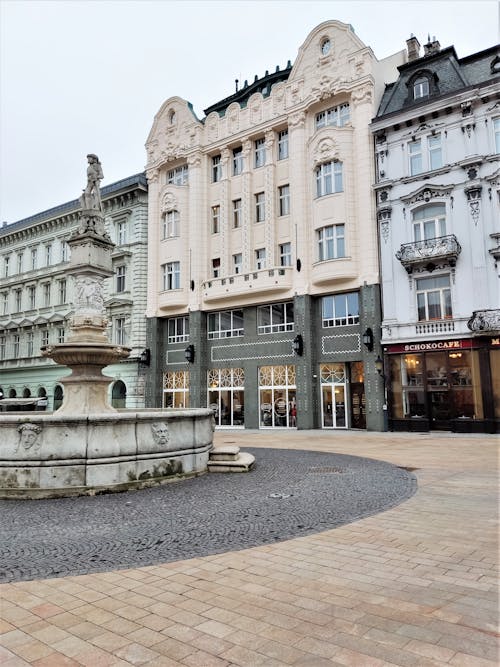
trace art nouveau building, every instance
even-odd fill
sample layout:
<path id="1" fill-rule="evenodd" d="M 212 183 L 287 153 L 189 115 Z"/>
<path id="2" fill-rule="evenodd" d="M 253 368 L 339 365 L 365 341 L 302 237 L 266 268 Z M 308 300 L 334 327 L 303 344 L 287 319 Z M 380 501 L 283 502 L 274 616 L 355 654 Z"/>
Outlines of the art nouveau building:
<path id="1" fill-rule="evenodd" d="M 68 238 L 78 225 L 77 212 L 81 204 L 76 200 L 11 224 L 4 224 L 0 229 L 0 389 L 6 400 L 16 398 L 25 405 L 38 403 L 39 407 L 51 409 L 60 406 L 63 389 L 58 379 L 70 372 L 40 354 L 40 347 L 47 344 L 64 342 L 72 312 L 73 294 L 72 278 L 66 275 L 68 264 Z M 113 404 L 117 407 L 144 407 L 144 365 L 140 360 L 146 340 L 147 204 L 147 182 L 144 174 L 138 174 L 102 188 L 103 205 L 107 231 L 116 245 L 112 255 L 114 276 L 106 280 L 106 307 L 112 341 L 132 348 L 130 359 L 106 368 L 106 373 L 116 378 L 111 388 Z"/>
<path id="2" fill-rule="evenodd" d="M 175 96 L 168 99 L 156 115 L 148 140 L 149 225 L 148 342 L 152 358 L 147 388 L 147 403 L 152 406 L 212 406 L 218 427 L 383 428 L 383 379 L 375 367 L 379 354 L 380 306 L 377 240 L 372 186 L 374 178 L 373 145 L 369 127 L 387 81 L 394 81 L 404 52 L 379 62 L 349 26 L 332 20 L 315 27 L 299 50 L 295 63 L 244 83 L 234 94 L 206 109 L 200 121 L 189 103 Z"/>
<path id="3" fill-rule="evenodd" d="M 408 40 L 408 62 L 400 67 L 398 81 L 387 86 L 373 125 L 377 163 L 376 195 L 380 237 L 383 303 L 382 339 L 388 395 L 390 428 L 401 430 L 447 429 L 465 431 L 497 431 L 500 418 L 500 290 L 499 286 L 500 236 L 500 48 L 496 47 L 459 59 L 453 47 L 442 49 L 435 39 L 424 46 L 424 54 L 415 36 Z"/>

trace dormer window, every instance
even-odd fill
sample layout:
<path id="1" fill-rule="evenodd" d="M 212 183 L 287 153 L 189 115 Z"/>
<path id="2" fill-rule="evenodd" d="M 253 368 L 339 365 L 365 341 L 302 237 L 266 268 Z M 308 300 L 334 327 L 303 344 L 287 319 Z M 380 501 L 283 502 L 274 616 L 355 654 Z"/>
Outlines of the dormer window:
<path id="1" fill-rule="evenodd" d="M 427 77 L 420 77 L 416 79 L 413 85 L 413 96 L 415 100 L 426 97 L 428 97 L 430 92 L 429 81 Z"/>
<path id="2" fill-rule="evenodd" d="M 497 55 L 493 60 L 491 63 L 491 74 L 500 73 L 500 56 Z"/>

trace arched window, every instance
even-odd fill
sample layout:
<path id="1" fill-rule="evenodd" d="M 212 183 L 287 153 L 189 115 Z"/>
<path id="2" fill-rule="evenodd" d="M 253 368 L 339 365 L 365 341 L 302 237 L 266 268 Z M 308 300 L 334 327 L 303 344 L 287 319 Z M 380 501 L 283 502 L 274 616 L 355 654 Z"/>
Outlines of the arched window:
<path id="1" fill-rule="evenodd" d="M 12 387 L 9 391 L 9 398 L 15 398 L 17 397 L 17 393 L 15 389 L 13 388 Z"/>
<path id="2" fill-rule="evenodd" d="M 31 392 L 29 388 L 24 388 L 23 393 L 23 398 L 27 398 L 31 397 Z"/>
<path id="3" fill-rule="evenodd" d="M 113 384 L 112 391 L 112 406 L 116 408 L 125 408 L 126 404 L 126 385 L 120 379 Z"/>
<path id="4" fill-rule="evenodd" d="M 413 97 L 415 100 L 429 96 L 430 92 L 429 80 L 428 77 L 421 76 L 416 79 L 413 84 Z"/>
<path id="5" fill-rule="evenodd" d="M 54 396 L 53 407 L 54 411 L 61 407 L 63 400 L 63 389 L 61 385 L 56 385 L 54 391 Z"/>
<path id="6" fill-rule="evenodd" d="M 418 208 L 412 212 L 413 232 L 415 242 L 441 237 L 446 235 L 446 207 L 444 203 L 438 203 Z"/>

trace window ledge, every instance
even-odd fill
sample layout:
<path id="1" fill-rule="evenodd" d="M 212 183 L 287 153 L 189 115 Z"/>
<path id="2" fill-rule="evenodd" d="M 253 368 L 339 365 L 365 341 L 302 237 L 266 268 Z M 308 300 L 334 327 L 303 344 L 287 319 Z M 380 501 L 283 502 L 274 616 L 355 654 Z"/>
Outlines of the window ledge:
<path id="1" fill-rule="evenodd" d="M 422 172 L 413 176 L 403 177 L 400 182 L 405 184 L 421 180 L 426 180 L 432 177 L 447 173 L 451 171 L 453 165 L 447 165 L 438 169 Z"/>

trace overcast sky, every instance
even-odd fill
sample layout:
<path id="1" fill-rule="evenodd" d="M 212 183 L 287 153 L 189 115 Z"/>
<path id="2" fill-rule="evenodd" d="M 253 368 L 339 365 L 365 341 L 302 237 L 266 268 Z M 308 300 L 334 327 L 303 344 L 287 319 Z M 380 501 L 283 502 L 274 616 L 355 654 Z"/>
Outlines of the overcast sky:
<path id="1" fill-rule="evenodd" d="M 403 48 L 411 32 L 424 44 L 428 34 L 437 38 L 443 47 L 454 44 L 460 58 L 499 43 L 499 4 L 494 0 L 343 1 L 241 0 L 214 1 L 138 0 L 0 0 L 1 59 L 0 126 L 1 134 L 0 221 L 13 222 L 78 197 L 86 182 L 86 153 L 98 153 L 104 172 L 103 186 L 144 170 L 146 160 L 145 143 L 155 115 L 166 98 L 177 95 L 191 102 L 199 119 L 205 108 L 234 92 L 234 79 L 253 81 L 253 76 L 295 60 L 297 52 L 311 30 L 324 20 L 335 19 L 351 24 L 362 41 L 371 47 L 379 60 Z"/>

